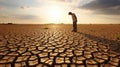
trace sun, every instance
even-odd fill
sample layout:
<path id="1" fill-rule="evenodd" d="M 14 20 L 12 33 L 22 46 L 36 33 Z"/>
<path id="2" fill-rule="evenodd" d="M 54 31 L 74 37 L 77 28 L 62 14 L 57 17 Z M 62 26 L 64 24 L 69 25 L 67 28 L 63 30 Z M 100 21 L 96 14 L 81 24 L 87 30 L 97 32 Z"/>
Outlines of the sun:
<path id="1" fill-rule="evenodd" d="M 48 13 L 49 11 L 49 18 L 52 22 L 53 20 L 53 23 L 60 23 L 62 19 L 63 15 L 63 11 L 62 8 L 61 8 L 57 6 L 52 6 L 51 8 L 50 6 Z"/>

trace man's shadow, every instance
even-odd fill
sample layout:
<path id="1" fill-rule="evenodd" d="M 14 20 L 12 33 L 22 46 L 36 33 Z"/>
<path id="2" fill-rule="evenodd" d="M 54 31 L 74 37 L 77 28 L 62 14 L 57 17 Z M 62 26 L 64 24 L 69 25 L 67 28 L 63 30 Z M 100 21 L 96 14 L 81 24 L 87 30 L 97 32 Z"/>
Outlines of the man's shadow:
<path id="1" fill-rule="evenodd" d="M 82 32 L 78 32 L 76 33 L 81 34 L 90 39 L 95 41 L 100 42 L 104 44 L 108 44 L 106 45 L 110 47 L 110 51 L 111 50 L 118 53 L 119 55 L 120 53 L 120 41 L 115 40 L 117 41 L 113 40 L 112 40 L 104 38 L 99 37 L 94 35 L 88 34 Z"/>

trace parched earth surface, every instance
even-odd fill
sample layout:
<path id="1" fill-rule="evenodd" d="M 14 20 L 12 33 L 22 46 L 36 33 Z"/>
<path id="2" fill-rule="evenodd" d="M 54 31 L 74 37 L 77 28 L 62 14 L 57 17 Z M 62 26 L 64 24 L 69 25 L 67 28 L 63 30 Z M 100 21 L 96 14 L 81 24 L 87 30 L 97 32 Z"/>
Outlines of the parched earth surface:
<path id="1" fill-rule="evenodd" d="M 113 36 L 119 33 L 120 33 L 119 28 L 120 30 L 120 25 L 106 25 L 108 26 L 100 25 L 99 26 L 93 25 L 82 25 L 78 25 L 78 32 L 71 32 L 72 28 L 72 25 L 0 25 L 0 67 L 120 67 L 120 41 L 115 39 Z"/>

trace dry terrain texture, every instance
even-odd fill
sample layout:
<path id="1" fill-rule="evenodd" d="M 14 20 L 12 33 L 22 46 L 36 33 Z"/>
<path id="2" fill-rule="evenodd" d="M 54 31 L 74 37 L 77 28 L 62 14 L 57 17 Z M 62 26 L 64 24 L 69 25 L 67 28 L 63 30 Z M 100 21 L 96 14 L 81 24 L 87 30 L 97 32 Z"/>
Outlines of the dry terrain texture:
<path id="1" fill-rule="evenodd" d="M 120 40 L 117 40 L 116 37 L 117 34 L 120 34 L 120 25 L 78 25 L 78 32 L 71 32 L 72 28 L 72 25 L 0 25 L 0 67 L 120 67 Z"/>

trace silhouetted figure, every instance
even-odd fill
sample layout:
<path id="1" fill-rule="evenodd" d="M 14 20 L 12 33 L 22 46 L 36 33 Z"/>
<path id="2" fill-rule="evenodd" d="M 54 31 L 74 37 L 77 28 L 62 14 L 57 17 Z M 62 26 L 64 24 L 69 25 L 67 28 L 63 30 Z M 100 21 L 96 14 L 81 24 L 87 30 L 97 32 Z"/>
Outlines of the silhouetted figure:
<path id="1" fill-rule="evenodd" d="M 77 32 L 77 18 L 75 14 L 71 12 L 67 13 L 72 16 L 73 24 L 73 30 L 71 31 L 76 32 Z"/>

